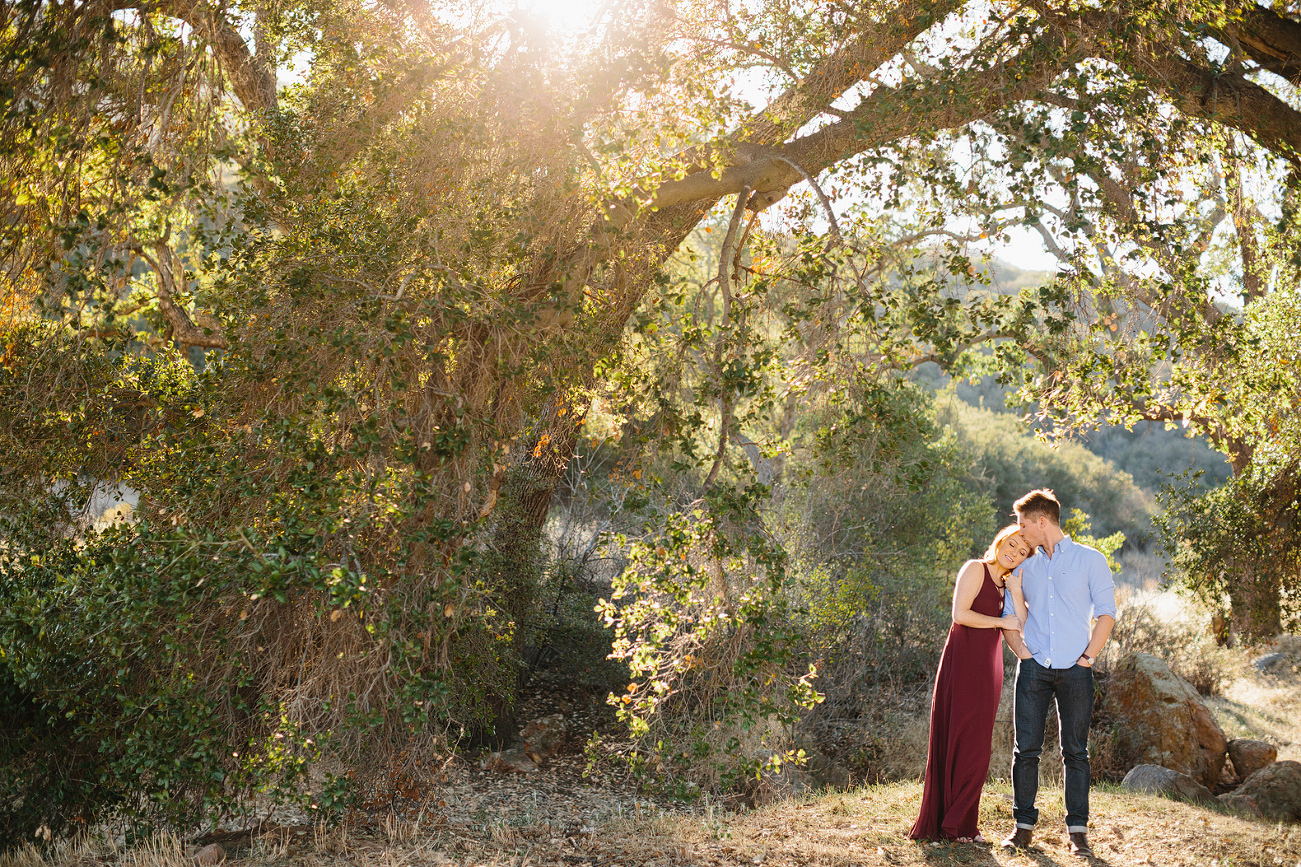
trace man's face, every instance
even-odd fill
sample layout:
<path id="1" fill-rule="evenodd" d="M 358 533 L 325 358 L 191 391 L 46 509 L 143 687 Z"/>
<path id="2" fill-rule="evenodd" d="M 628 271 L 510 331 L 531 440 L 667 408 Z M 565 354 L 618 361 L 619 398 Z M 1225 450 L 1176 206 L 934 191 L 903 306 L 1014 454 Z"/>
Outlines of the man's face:
<path id="1" fill-rule="evenodd" d="M 1020 527 L 1020 533 L 1030 547 L 1032 551 L 1045 544 L 1045 534 L 1043 529 L 1046 518 L 1042 516 L 1033 516 L 1029 517 L 1018 515 L 1018 523 Z"/>

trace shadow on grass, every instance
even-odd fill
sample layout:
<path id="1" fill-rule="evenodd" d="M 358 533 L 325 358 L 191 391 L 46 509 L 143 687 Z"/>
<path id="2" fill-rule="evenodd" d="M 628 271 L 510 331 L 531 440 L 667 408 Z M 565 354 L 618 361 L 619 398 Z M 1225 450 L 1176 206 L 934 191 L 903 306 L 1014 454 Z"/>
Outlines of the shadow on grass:
<path id="1" fill-rule="evenodd" d="M 1082 858 L 1067 856 L 1061 861 L 1037 847 L 1012 852 L 1001 849 L 997 844 L 989 845 L 950 843 L 946 842 L 936 846 L 926 843 L 919 844 L 923 850 L 922 856 L 926 863 L 938 867 L 951 867 L 955 865 L 973 865 L 977 867 L 1006 867 L 1010 865 L 1036 865 L 1040 867 L 1113 867 L 1112 863 L 1101 857 Z"/>

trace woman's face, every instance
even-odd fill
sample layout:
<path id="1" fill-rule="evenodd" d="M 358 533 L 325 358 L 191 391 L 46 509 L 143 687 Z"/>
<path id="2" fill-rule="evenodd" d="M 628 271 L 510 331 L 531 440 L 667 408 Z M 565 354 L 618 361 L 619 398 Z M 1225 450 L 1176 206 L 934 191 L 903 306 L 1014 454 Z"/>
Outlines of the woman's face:
<path id="1" fill-rule="evenodd" d="M 996 556 L 997 560 L 1006 570 L 1010 571 L 1020 565 L 1030 555 L 1030 548 L 1023 536 L 1019 533 L 1014 533 L 1006 538 L 998 547 Z"/>

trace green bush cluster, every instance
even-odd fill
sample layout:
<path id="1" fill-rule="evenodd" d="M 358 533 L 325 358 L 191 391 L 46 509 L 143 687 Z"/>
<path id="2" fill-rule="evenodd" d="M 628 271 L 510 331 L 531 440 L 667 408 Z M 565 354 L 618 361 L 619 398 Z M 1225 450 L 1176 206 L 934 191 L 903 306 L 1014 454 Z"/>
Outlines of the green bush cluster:
<path id="1" fill-rule="evenodd" d="M 1277 628 L 1295 630 L 1301 618 L 1301 606 L 1297 592 L 1301 585 L 1301 486 L 1301 466 L 1293 459 L 1269 460 L 1266 455 L 1222 486 L 1206 492 L 1195 477 L 1184 477 L 1184 485 L 1168 487 L 1160 497 L 1164 510 L 1156 522 L 1162 545 L 1171 562 L 1170 579 L 1215 612 L 1226 613 L 1232 618 L 1231 631 L 1221 623 L 1220 638 L 1226 640 L 1233 634 L 1249 641 L 1273 639 Z"/>
<path id="2" fill-rule="evenodd" d="M 26 842 L 43 826 L 55 834 L 114 815 L 136 822 L 189 826 L 237 810 L 251 793 L 335 809 L 348 803 L 348 784 L 366 785 L 364 754 L 382 765 L 388 755 L 474 725 L 492 726 L 490 697 L 510 695 L 515 685 L 514 628 L 477 569 L 474 546 L 448 544 L 467 535 L 464 525 L 431 522 L 412 530 L 410 520 L 428 502 L 428 485 L 410 470 L 358 473 L 354 459 L 373 446 L 364 424 L 349 445 L 334 439 L 316 415 L 247 419 L 223 401 L 224 370 L 213 364 L 200 373 L 178 355 L 88 352 L 53 325 L 19 327 L 0 340 L 32 351 L 7 354 L 0 375 L 0 436 L 11 457 L 0 493 L 0 710 L 6 721 L 0 743 L 0 848 Z M 134 520 L 96 529 L 84 506 L 93 492 L 114 478 L 141 492 Z M 349 777 L 314 794 L 305 775 L 308 764 L 324 754 L 348 759 Z M 71 376 L 86 384 L 82 394 L 50 384 Z"/>

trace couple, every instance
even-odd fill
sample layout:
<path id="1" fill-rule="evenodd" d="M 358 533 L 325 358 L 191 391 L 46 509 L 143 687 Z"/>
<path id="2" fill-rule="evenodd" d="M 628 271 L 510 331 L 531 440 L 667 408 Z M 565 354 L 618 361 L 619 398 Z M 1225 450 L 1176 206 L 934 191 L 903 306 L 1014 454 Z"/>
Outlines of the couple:
<path id="1" fill-rule="evenodd" d="M 1074 542 L 1060 530 L 1060 504 L 1050 490 L 1035 490 L 1015 502 L 1017 524 L 1001 529 L 982 560 L 967 561 L 958 576 L 952 607 L 953 623 L 942 655 L 933 696 L 929 748 L 921 812 L 909 837 L 986 843 L 977 826 L 979 801 L 990 763 L 992 734 L 1003 681 L 1000 632 L 1018 659 L 1014 703 L 1015 747 L 1012 769 L 1015 829 L 1001 844 L 1008 849 L 1028 849 L 1037 820 L 1038 767 L 1049 707 L 1056 701 L 1065 774 L 1066 821 L 1071 853 L 1084 857 L 1093 855 L 1086 840 L 1090 775 L 1087 745 L 1093 701 L 1093 663 L 1114 627 L 1116 609 L 1112 575 L 1102 552 Z"/>

